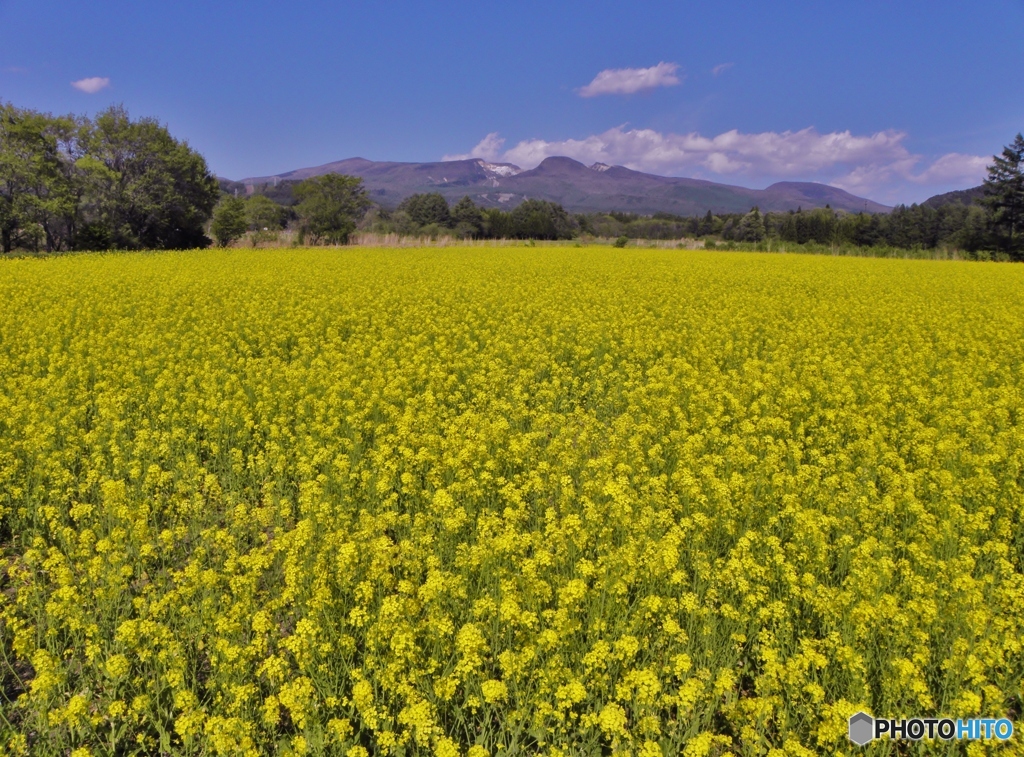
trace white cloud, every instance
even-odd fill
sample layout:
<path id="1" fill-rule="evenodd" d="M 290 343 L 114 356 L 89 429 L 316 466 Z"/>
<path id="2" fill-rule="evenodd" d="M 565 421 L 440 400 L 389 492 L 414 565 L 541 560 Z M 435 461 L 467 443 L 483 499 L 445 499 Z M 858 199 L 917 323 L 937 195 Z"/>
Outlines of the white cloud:
<path id="1" fill-rule="evenodd" d="M 497 132 L 491 132 L 486 136 L 468 153 L 461 154 L 445 155 L 442 160 L 447 161 L 477 158 L 492 162 L 497 161 L 505 141 Z"/>
<path id="2" fill-rule="evenodd" d="M 705 169 L 717 174 L 744 173 L 754 175 L 794 176 L 812 174 L 839 164 L 871 164 L 905 159 L 910 154 L 902 144 L 905 133 L 888 131 L 868 136 L 855 136 L 848 131 L 822 134 L 810 127 L 799 131 L 748 133 L 731 130 L 713 137 L 707 137 L 697 133 L 681 134 L 662 133 L 649 129 L 630 129 L 615 127 L 603 133 L 577 140 L 573 139 L 550 142 L 538 139 L 522 141 L 504 153 L 502 159 L 531 167 L 550 155 L 564 155 L 586 163 L 601 162 L 657 173 L 674 173 Z"/>
<path id="3" fill-rule="evenodd" d="M 597 162 L 663 175 L 681 175 L 738 181 L 740 177 L 757 182 L 789 179 L 826 182 L 855 193 L 872 193 L 901 186 L 919 195 L 929 186 L 970 186 L 978 184 L 984 176 L 988 158 L 950 152 L 930 161 L 905 147 L 906 132 L 890 130 L 856 136 L 849 131 L 821 133 L 811 127 L 797 131 L 746 133 L 734 129 L 709 138 L 698 133 L 676 134 L 620 126 L 585 138 L 550 141 L 539 139 L 524 140 L 503 151 L 504 141 L 497 132 L 489 134 L 468 154 L 454 157 L 479 157 L 491 161 L 511 162 L 525 168 L 534 167 L 549 156 L 568 156 L 589 165 Z"/>
<path id="4" fill-rule="evenodd" d="M 906 156 L 888 163 L 882 162 L 855 167 L 846 174 L 832 179 L 829 183 L 856 194 L 861 194 L 901 185 L 914 185 L 920 188 L 965 188 L 979 185 L 985 177 L 991 158 L 954 153 L 948 153 L 928 162 L 921 156 L 907 152 Z M 927 196 L 922 191 L 909 188 L 913 194 Z M 892 198 L 897 196 L 889 192 Z"/>
<path id="5" fill-rule="evenodd" d="M 720 64 L 713 67 L 712 72 L 713 76 L 718 76 L 734 66 L 734 62 L 728 62 Z"/>
<path id="6" fill-rule="evenodd" d="M 924 171 L 915 177 L 915 181 L 926 184 L 935 183 L 949 183 L 980 184 L 987 174 L 987 167 L 993 162 L 990 157 L 975 156 L 957 153 L 949 153 L 942 156 L 935 161 Z"/>
<path id="7" fill-rule="evenodd" d="M 655 67 L 643 68 L 605 69 L 596 75 L 593 81 L 579 90 L 580 97 L 591 97 L 607 94 L 630 94 L 647 89 L 680 84 L 682 80 L 678 74 L 679 64 L 660 61 Z"/>
<path id="8" fill-rule="evenodd" d="M 110 86 L 110 79 L 106 77 L 90 77 L 71 82 L 71 86 L 81 91 L 89 94 L 93 94 L 105 88 Z"/>

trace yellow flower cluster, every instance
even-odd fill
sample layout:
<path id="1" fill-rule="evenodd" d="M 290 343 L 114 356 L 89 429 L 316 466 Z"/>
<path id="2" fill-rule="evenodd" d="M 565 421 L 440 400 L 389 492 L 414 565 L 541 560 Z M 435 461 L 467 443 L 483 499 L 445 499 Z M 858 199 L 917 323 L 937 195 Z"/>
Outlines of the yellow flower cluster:
<path id="1" fill-rule="evenodd" d="M 882 716 L 1011 717 L 1020 729 L 1024 646 L 1024 266 L 657 251 L 554 248 L 462 249 L 225 251 L 90 256 L 0 262 L 0 750 L 12 754 L 369 755 L 803 755 L 847 752 L 846 718 L 860 708 Z M 1000 753 L 1023 753 L 1016 736 Z"/>

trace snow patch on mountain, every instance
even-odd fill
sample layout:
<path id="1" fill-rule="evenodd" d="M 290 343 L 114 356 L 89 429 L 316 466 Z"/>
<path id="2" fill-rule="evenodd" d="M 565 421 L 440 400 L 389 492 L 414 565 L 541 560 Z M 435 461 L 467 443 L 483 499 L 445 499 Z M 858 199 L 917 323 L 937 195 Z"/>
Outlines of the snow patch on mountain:
<path id="1" fill-rule="evenodd" d="M 510 164 L 497 164 L 489 163 L 481 159 L 477 159 L 477 164 L 486 171 L 496 176 L 507 177 L 513 176 L 523 171 L 517 166 Z"/>

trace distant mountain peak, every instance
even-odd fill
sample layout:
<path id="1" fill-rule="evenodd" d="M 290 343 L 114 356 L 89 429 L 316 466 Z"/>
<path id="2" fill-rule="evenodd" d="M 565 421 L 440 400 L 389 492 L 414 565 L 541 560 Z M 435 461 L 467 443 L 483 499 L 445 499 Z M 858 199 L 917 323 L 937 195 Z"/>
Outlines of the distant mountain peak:
<path id="1" fill-rule="evenodd" d="M 564 156 L 550 156 L 543 159 L 535 170 L 557 168 L 577 169 L 586 168 L 584 164 L 574 159 Z"/>
<path id="2" fill-rule="evenodd" d="M 763 212 L 830 207 L 845 212 L 888 212 L 888 207 L 821 183 L 785 181 L 760 190 L 696 179 L 660 176 L 598 162 L 588 166 L 567 156 L 550 156 L 528 171 L 510 163 L 494 163 L 478 158 L 426 163 L 378 162 L 355 158 L 266 177 L 246 179 L 242 182 L 248 187 L 294 181 L 330 173 L 342 173 L 361 177 L 373 200 L 393 209 L 410 194 L 439 191 L 450 203 L 466 196 L 487 207 L 510 207 L 529 197 L 557 202 L 571 212 L 607 212 L 618 211 L 646 214 L 664 212 L 682 215 L 703 215 L 709 210 L 715 213 L 745 213 L 757 205 Z"/>

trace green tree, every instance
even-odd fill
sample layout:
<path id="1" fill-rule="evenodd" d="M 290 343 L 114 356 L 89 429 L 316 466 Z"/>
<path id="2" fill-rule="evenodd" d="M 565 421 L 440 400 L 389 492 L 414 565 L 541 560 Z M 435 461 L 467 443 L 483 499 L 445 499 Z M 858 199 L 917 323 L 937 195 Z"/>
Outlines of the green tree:
<path id="1" fill-rule="evenodd" d="M 300 241 L 315 244 L 346 244 L 351 233 L 355 230 L 356 222 L 370 205 L 361 178 L 337 174 L 327 174 L 302 181 L 294 186 L 293 193 L 299 200 L 296 209 L 300 218 Z"/>
<path id="2" fill-rule="evenodd" d="M 735 234 L 735 238 L 741 241 L 756 242 L 762 241 L 766 235 L 766 229 L 763 216 L 760 213 L 758 208 L 754 207 L 750 212 L 743 216 L 739 223 Z"/>
<path id="3" fill-rule="evenodd" d="M 501 239 L 505 239 L 513 237 L 513 227 L 511 218 L 511 214 L 498 208 L 490 208 L 484 211 L 488 233 L 491 238 Z"/>
<path id="4" fill-rule="evenodd" d="M 6 253 L 21 245 L 31 216 L 31 211 L 28 188 L 32 181 L 33 165 L 37 148 L 42 138 L 42 130 L 35 119 L 25 112 L 0 102 L 0 248 Z"/>
<path id="5" fill-rule="evenodd" d="M 521 239 L 569 239 L 573 237 L 577 229 L 576 225 L 561 205 L 539 199 L 527 199 L 511 211 L 512 236 Z"/>
<path id="6" fill-rule="evenodd" d="M 470 237 L 477 238 L 485 235 L 486 219 L 481 209 L 472 200 L 469 196 L 464 196 L 451 210 L 451 218 L 457 235 L 463 237 Z"/>
<path id="7" fill-rule="evenodd" d="M 399 205 L 398 210 L 406 212 L 415 224 L 420 227 L 433 224 L 444 227 L 452 227 L 451 213 L 446 199 L 439 193 L 412 194 Z"/>
<path id="8" fill-rule="evenodd" d="M 982 202 L 990 210 L 992 226 L 998 245 L 1014 259 L 1024 261 L 1024 135 L 1018 133 L 1012 143 L 1004 148 L 1001 155 L 993 156 L 993 163 L 988 169 L 988 176 L 984 182 L 985 196 Z"/>
<path id="9" fill-rule="evenodd" d="M 286 210 L 263 194 L 257 194 L 248 198 L 245 202 L 245 211 L 248 229 L 255 232 L 266 231 L 275 231 L 281 229 L 284 224 Z"/>
<path id="10" fill-rule="evenodd" d="M 213 218 L 210 230 L 219 246 L 224 247 L 244 235 L 249 225 L 246 210 L 246 201 L 240 198 L 227 196 L 214 209 Z"/>
<path id="11" fill-rule="evenodd" d="M 0 248 L 7 252 L 15 247 L 44 245 L 47 250 L 127 248 L 178 248 L 204 246 L 210 243 L 203 231 L 219 195 L 217 184 L 202 157 L 150 118 L 132 122 L 124 108 L 114 106 L 92 120 L 71 116 L 57 117 L 0 103 Z"/>
<path id="12" fill-rule="evenodd" d="M 716 226 L 716 220 L 710 209 L 709 209 L 704 217 L 700 222 L 698 226 L 697 233 L 698 236 L 704 236 L 714 234 L 718 229 Z"/>
<path id="13" fill-rule="evenodd" d="M 56 118 L 48 115 L 0 103 L 0 247 L 6 253 L 20 244 L 35 247 L 40 237 L 47 251 L 68 249 L 73 245 L 78 222 L 78 208 L 82 188 L 76 163 L 82 153 L 81 122 L 70 116 Z"/>
<path id="14" fill-rule="evenodd" d="M 417 234 L 421 228 L 409 215 L 405 210 L 397 210 L 390 214 L 389 220 L 390 228 L 389 230 L 400 235 L 411 236 Z"/>
<path id="15" fill-rule="evenodd" d="M 96 223 L 102 224 L 109 232 L 112 246 L 120 248 L 155 248 L 159 249 L 205 247 L 210 243 L 203 230 L 219 198 L 219 188 L 203 157 L 185 143 L 175 139 L 156 121 L 147 117 L 133 122 L 123 107 L 115 106 L 97 115 L 88 136 L 87 157 L 78 164 L 87 174 L 87 200 L 84 212 Z"/>

